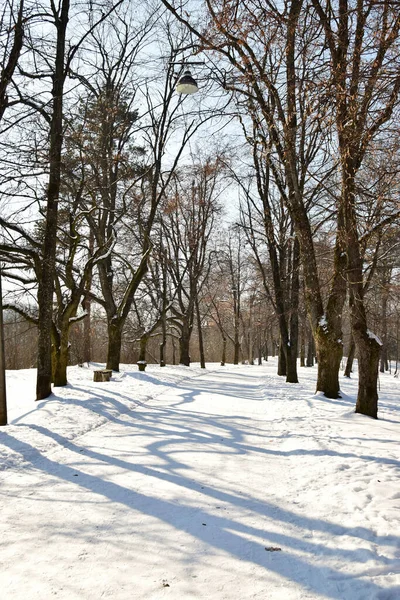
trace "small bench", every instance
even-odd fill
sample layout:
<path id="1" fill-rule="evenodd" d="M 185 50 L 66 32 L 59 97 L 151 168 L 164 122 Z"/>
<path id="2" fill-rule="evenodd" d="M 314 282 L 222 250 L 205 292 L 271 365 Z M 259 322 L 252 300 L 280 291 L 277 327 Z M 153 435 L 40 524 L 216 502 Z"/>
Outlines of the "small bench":
<path id="1" fill-rule="evenodd" d="M 93 381 L 96 382 L 107 382 L 111 380 L 112 372 L 112 370 L 102 369 L 104 370 L 98 370 L 94 371 L 93 376 Z"/>

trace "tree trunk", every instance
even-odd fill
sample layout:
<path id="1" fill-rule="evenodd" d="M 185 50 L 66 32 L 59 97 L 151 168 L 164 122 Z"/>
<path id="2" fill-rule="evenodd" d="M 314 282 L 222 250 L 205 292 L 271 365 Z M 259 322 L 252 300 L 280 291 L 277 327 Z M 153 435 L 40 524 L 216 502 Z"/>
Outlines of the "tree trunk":
<path id="1" fill-rule="evenodd" d="M 387 308 L 389 293 L 389 284 L 390 282 L 388 277 L 384 277 L 382 284 L 382 295 L 381 318 L 381 334 L 382 344 L 380 356 L 380 372 L 383 373 L 388 369 L 388 359 L 387 326 Z"/>
<path id="2" fill-rule="evenodd" d="M 92 302 L 89 294 L 91 290 L 92 282 L 92 270 L 91 270 L 86 282 L 85 289 L 86 294 L 84 298 L 83 304 L 83 308 L 86 313 L 86 315 L 83 320 L 83 362 L 89 363 L 92 357 L 91 348 L 91 310 Z M 94 235 L 92 230 L 90 230 L 89 235 L 89 252 L 92 257 L 94 250 Z"/>
<path id="3" fill-rule="evenodd" d="M 222 338 L 222 351 L 221 362 L 221 366 L 225 366 L 226 362 L 226 355 L 227 339 L 225 335 L 223 335 Z"/>
<path id="4" fill-rule="evenodd" d="M 146 358 L 147 346 L 149 338 L 149 334 L 146 332 L 141 336 L 139 344 L 139 353 L 138 362 L 140 363 L 146 362 Z"/>
<path id="5" fill-rule="evenodd" d="M 199 304 L 197 297 L 196 298 L 196 310 L 197 324 L 198 334 L 199 346 L 200 360 L 200 364 L 201 368 L 206 368 L 205 361 L 204 344 L 203 340 L 203 336 L 201 322 L 201 318 Z"/>
<path id="6" fill-rule="evenodd" d="M 50 132 L 49 167 L 49 182 L 47 192 L 47 204 L 45 228 L 45 235 L 43 247 L 42 272 L 39 280 L 38 293 L 38 313 L 39 318 L 38 337 L 38 350 L 36 400 L 47 398 L 51 393 L 52 367 L 51 335 L 52 321 L 55 261 L 59 196 L 61 179 L 61 156 L 63 140 L 63 101 L 65 77 L 64 67 L 66 32 L 68 22 L 69 0 L 62 0 L 60 16 L 57 22 L 57 35 L 55 65 L 52 93 L 53 105 Z"/>
<path id="7" fill-rule="evenodd" d="M 343 348 L 342 343 L 337 341 L 335 336 L 329 336 L 325 334 L 321 326 L 315 338 L 317 357 L 318 355 L 318 371 L 316 392 L 322 391 L 326 397 L 334 399 L 339 397 L 340 386 L 339 381 L 339 373 L 340 365 L 343 353 Z"/>
<path id="8" fill-rule="evenodd" d="M 378 392 L 377 388 L 380 345 L 376 340 L 366 335 L 359 334 L 356 339 L 358 362 L 359 383 L 357 400 L 355 412 L 378 419 Z"/>
<path id="9" fill-rule="evenodd" d="M 86 315 L 83 320 L 83 362 L 89 363 L 91 360 L 91 300 L 88 298 L 86 298 L 83 305 Z"/>
<path id="10" fill-rule="evenodd" d="M 297 343 L 295 349 L 291 346 L 287 348 L 286 363 L 286 383 L 298 383 L 297 368 Z"/>
<path id="11" fill-rule="evenodd" d="M 112 319 L 108 321 L 108 343 L 107 358 L 106 369 L 112 370 L 118 372 L 119 372 L 120 358 L 121 354 L 122 338 L 123 323 L 118 319 Z"/>
<path id="12" fill-rule="evenodd" d="M 237 291 L 235 290 L 233 291 L 234 307 L 234 358 L 233 365 L 239 365 L 240 353 L 239 328 L 240 324 L 240 297 Z"/>
<path id="13" fill-rule="evenodd" d="M 314 359 L 315 351 L 314 349 L 315 345 L 314 340 L 311 329 L 310 327 L 308 330 L 307 357 L 306 362 L 306 367 L 312 367 L 314 364 Z"/>
<path id="14" fill-rule="evenodd" d="M 179 341 L 180 358 L 179 361 L 180 364 L 186 366 L 190 366 L 190 349 L 191 327 L 188 318 L 185 318 L 183 324 Z"/>
<path id="15" fill-rule="evenodd" d="M 165 314 L 164 312 L 162 319 L 162 340 L 159 346 L 159 357 L 160 367 L 162 367 L 166 366 L 166 362 L 165 353 L 167 340 L 166 325 Z"/>
<path id="16" fill-rule="evenodd" d="M 345 377 L 350 378 L 353 369 L 353 365 L 355 354 L 355 350 L 356 348 L 353 336 L 352 335 L 351 340 L 345 369 L 344 374 Z"/>
<path id="17" fill-rule="evenodd" d="M 175 365 L 176 365 L 176 352 L 175 339 L 176 338 L 172 337 L 172 364 Z"/>
<path id="18" fill-rule="evenodd" d="M 5 365 L 4 333 L 3 314 L 2 299 L 1 276 L 1 271 L 0 274 L 0 425 L 2 426 L 7 425 L 8 420 L 7 411 L 6 388 Z"/>
<path id="19" fill-rule="evenodd" d="M 278 366 L 278 370 L 277 372 L 278 376 L 285 376 L 287 375 L 286 354 L 286 353 L 283 346 L 283 342 L 281 340 L 279 347 Z"/>
<path id="20" fill-rule="evenodd" d="M 300 367 L 305 367 L 306 354 L 305 333 L 305 328 L 303 324 L 301 328 L 300 341 Z"/>
<path id="21" fill-rule="evenodd" d="M 55 387 L 61 387 L 67 385 L 67 370 L 69 353 L 69 349 L 68 334 L 66 338 L 62 335 L 60 338 L 58 347 L 54 347 L 53 356 L 54 363 L 53 366 L 53 379 Z"/>

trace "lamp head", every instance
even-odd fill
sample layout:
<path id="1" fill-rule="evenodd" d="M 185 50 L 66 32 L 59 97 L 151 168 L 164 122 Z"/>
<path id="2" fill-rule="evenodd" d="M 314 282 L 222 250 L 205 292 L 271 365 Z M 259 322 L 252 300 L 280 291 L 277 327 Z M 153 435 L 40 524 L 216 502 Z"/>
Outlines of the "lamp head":
<path id="1" fill-rule="evenodd" d="M 179 80 L 176 86 L 176 90 L 178 93 L 188 95 L 196 93 L 198 90 L 198 86 L 196 80 L 192 76 L 190 71 L 186 70 L 183 75 Z"/>

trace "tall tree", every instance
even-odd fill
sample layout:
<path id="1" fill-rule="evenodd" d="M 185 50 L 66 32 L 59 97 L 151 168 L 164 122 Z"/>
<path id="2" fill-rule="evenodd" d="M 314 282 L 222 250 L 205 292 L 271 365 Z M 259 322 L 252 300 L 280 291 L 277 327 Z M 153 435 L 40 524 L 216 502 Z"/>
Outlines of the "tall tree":
<path id="1" fill-rule="evenodd" d="M 3 7 L 0 18 L 0 38 L 1 44 L 0 67 L 0 125 L 4 114 L 9 104 L 9 99 L 7 94 L 7 90 L 11 82 L 16 69 L 23 45 L 24 27 L 24 1 L 20 0 L 18 4 L 12 1 L 7 0 Z M 3 328 L 3 312 L 1 300 L 1 280 L 0 283 L 0 425 L 7 425 L 7 410 L 5 376 L 5 364 Z"/>
<path id="2" fill-rule="evenodd" d="M 346 270 L 350 296 L 350 313 L 353 337 L 357 348 L 359 371 L 359 384 L 356 411 L 377 419 L 378 403 L 378 393 L 377 386 L 380 343 L 368 328 L 367 316 L 364 299 L 363 256 L 356 205 L 356 188 L 357 176 L 371 142 L 391 118 L 399 96 L 400 86 L 399 44 L 400 12 L 391 0 L 384 0 L 378 3 L 373 0 L 342 1 L 334 5 L 316 0 L 311 0 L 316 16 L 324 30 L 326 46 L 329 52 L 329 89 L 335 99 L 334 105 L 340 158 L 341 184 L 340 210 L 343 216 L 343 228 L 342 232 L 346 255 Z"/>

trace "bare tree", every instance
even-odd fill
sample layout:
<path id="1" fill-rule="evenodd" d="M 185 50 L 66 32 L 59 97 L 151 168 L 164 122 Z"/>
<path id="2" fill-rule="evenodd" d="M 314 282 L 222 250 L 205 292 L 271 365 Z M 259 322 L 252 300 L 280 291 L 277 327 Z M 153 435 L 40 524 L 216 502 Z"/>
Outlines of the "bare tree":
<path id="1" fill-rule="evenodd" d="M 14 3 L 13 0 L 7 0 L 4 5 L 0 17 L 0 36 L 2 53 L 0 57 L 0 123 L 9 104 L 9 99 L 7 95 L 7 90 L 11 82 L 19 60 L 23 44 L 24 28 L 24 1 L 20 0 L 19 3 Z M 0 425 L 7 425 L 7 411 L 5 377 L 5 362 L 3 328 L 3 311 L 1 303 L 1 280 L 0 283 Z"/>

